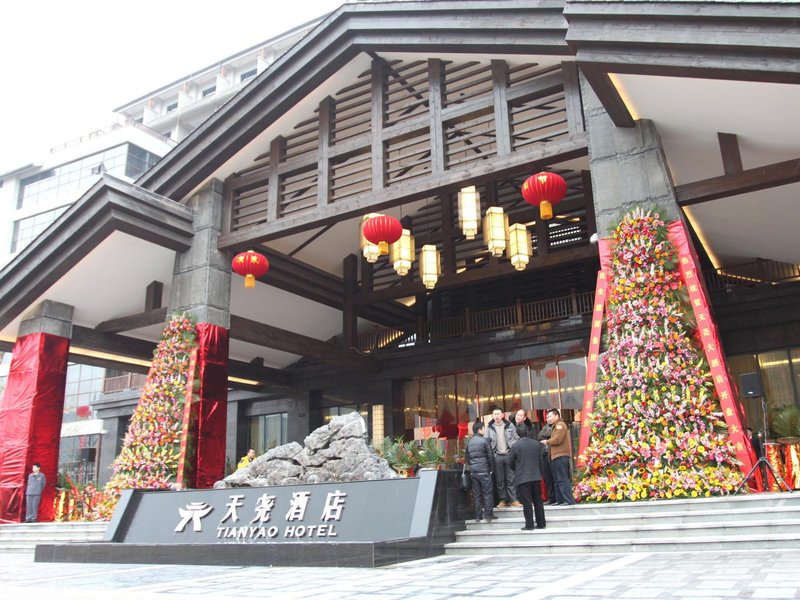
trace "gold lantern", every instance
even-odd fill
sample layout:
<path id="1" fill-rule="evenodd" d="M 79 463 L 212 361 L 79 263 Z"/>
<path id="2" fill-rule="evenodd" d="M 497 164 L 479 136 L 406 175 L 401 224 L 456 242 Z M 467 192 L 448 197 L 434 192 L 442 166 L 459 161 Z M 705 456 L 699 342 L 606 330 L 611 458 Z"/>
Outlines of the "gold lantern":
<path id="1" fill-rule="evenodd" d="M 509 227 L 508 232 L 509 235 L 507 255 L 515 269 L 519 271 L 525 270 L 532 254 L 532 241 L 530 233 L 525 225 L 521 223 L 515 223 Z"/>
<path id="2" fill-rule="evenodd" d="M 458 196 L 458 222 L 467 240 L 471 240 L 475 238 L 480 224 L 480 196 L 474 185 L 460 189 Z"/>
<path id="3" fill-rule="evenodd" d="M 427 289 L 433 289 L 435 286 L 441 273 L 440 259 L 438 250 L 436 245 L 430 244 L 422 245 L 420 256 L 420 269 L 422 282 Z"/>
<path id="4" fill-rule="evenodd" d="M 379 244 L 375 244 L 366 239 L 364 235 L 364 226 L 365 222 L 374 217 L 381 216 L 381 213 L 369 213 L 363 217 L 359 227 L 360 237 L 360 248 L 365 259 L 370 263 L 375 263 L 380 256 L 388 254 L 388 244 L 385 242 L 380 242 Z"/>
<path id="5" fill-rule="evenodd" d="M 508 217 L 505 215 L 502 207 L 489 207 L 486 212 L 483 222 L 483 227 L 484 241 L 492 255 L 496 257 L 502 256 L 505 251 L 507 246 L 508 226 Z"/>
<path id="6" fill-rule="evenodd" d="M 408 229 L 403 229 L 400 239 L 396 242 L 390 245 L 389 252 L 389 259 L 398 275 L 403 276 L 407 275 L 413 262 L 415 253 L 415 242 L 413 237 Z"/>

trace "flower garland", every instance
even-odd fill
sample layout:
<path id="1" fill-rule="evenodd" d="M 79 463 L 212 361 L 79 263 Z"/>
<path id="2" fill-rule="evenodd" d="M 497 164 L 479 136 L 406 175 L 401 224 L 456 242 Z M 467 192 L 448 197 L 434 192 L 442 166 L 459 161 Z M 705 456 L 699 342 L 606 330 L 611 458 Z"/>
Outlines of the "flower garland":
<path id="1" fill-rule="evenodd" d="M 103 491 L 103 498 L 92 516 L 97 519 L 109 519 L 123 489 L 163 489 L 169 487 L 177 471 L 180 452 L 180 441 L 187 383 L 192 352 L 197 346 L 197 336 L 194 322 L 186 315 L 174 315 L 166 325 L 156 350 L 147 380 L 125 436 L 121 452 L 112 464 L 113 475 Z"/>
<path id="2" fill-rule="evenodd" d="M 584 501 L 610 501 L 707 496 L 732 492 L 740 485 L 742 478 L 706 360 L 694 336 L 696 325 L 686 310 L 686 293 L 677 268 L 676 251 L 667 238 L 665 223 L 653 212 L 636 209 L 625 216 L 614 231 L 610 260 L 607 326 L 607 350 L 601 357 L 593 412 L 591 416 L 591 441 L 584 454 L 585 468 L 575 488 L 576 499 Z"/>

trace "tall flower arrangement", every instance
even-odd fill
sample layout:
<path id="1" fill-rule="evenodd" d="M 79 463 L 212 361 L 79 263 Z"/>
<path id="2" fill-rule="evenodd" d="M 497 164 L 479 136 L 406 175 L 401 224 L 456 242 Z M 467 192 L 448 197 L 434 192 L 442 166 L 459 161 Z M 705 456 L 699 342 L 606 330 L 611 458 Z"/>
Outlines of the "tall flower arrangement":
<path id="1" fill-rule="evenodd" d="M 708 496 L 733 492 L 742 480 L 707 363 L 695 335 L 696 323 L 687 311 L 686 293 L 677 266 L 676 251 L 667 238 L 666 224 L 656 214 L 637 209 L 625 216 L 614 231 L 610 260 L 607 323 L 607 350 L 601 357 L 593 412 L 591 416 L 591 441 L 584 454 L 585 468 L 575 489 L 576 498 L 585 501 L 609 501 Z"/>
<path id="2" fill-rule="evenodd" d="M 190 369 L 192 352 L 197 346 L 195 323 L 186 315 L 173 315 L 162 333 L 142 394 L 130 422 L 120 453 L 112 464 L 113 474 L 104 491 L 104 497 L 95 514 L 96 518 L 109 518 L 123 489 L 160 489 L 168 487 L 176 475 L 180 453 L 180 441 L 185 403 L 192 399 L 187 397 L 187 384 Z"/>

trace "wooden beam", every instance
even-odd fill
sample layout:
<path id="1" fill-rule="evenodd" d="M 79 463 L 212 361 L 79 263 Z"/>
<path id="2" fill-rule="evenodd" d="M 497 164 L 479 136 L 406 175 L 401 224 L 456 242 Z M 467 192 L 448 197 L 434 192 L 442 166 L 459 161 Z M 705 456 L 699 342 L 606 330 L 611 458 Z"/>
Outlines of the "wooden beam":
<path id="1" fill-rule="evenodd" d="M 102 333 L 118 333 L 124 331 L 128 331 L 158 324 L 164 324 L 167 314 L 167 307 L 160 307 L 153 309 L 144 311 L 144 312 L 108 320 L 99 323 L 95 328 L 96 331 Z"/>
<path id="2" fill-rule="evenodd" d="M 358 291 L 358 267 L 359 259 L 357 255 L 353 254 L 349 254 L 343 261 L 343 277 L 344 303 L 342 313 L 343 326 L 342 333 L 344 348 L 352 348 L 357 346 L 358 331 L 357 330 L 357 312 L 353 300 L 355 295 Z"/>
<path id="3" fill-rule="evenodd" d="M 511 154 L 513 147 L 511 139 L 511 122 L 509 114 L 508 89 L 509 71 L 507 62 L 503 60 L 491 60 L 493 99 L 497 154 L 503 156 Z"/>
<path id="4" fill-rule="evenodd" d="M 158 281 L 153 281 L 146 287 L 145 298 L 145 312 L 160 308 L 162 307 L 163 295 L 163 283 Z"/>
<path id="5" fill-rule="evenodd" d="M 564 82 L 564 89 L 566 113 L 569 132 L 571 136 L 580 135 L 585 134 L 585 123 L 584 119 L 578 69 L 575 62 L 562 62 L 562 67 L 561 71 Z"/>
<path id="6" fill-rule="evenodd" d="M 431 169 L 433 173 L 441 174 L 446 170 L 446 154 L 443 119 L 442 114 L 444 90 L 444 67 L 442 61 L 438 59 L 428 59 L 428 66 L 429 117 L 430 121 L 430 147 Z"/>
<path id="7" fill-rule="evenodd" d="M 267 220 L 272 221 L 277 219 L 279 215 L 280 193 L 280 185 L 279 166 L 285 152 L 285 139 L 281 136 L 277 136 L 270 144 L 270 152 L 269 173 L 267 193 Z"/>
<path id="8" fill-rule="evenodd" d="M 727 197 L 794 183 L 800 181 L 800 159 L 794 159 L 750 169 L 734 175 L 725 175 L 686 184 L 680 185 L 675 188 L 678 204 L 682 206 L 688 206 Z"/>
<path id="9" fill-rule="evenodd" d="M 736 134 L 717 132 L 724 173 L 727 175 L 733 175 L 740 174 L 744 171 L 738 142 L 738 138 Z"/>
<path id="10" fill-rule="evenodd" d="M 385 72 L 386 66 L 382 58 L 374 57 L 371 66 L 371 129 L 369 136 L 371 163 L 372 191 L 382 190 L 385 186 L 384 158 L 385 150 L 383 142 L 384 113 L 385 109 L 385 93 L 386 77 Z"/>
<path id="11" fill-rule="evenodd" d="M 331 171 L 329 152 L 331 141 L 335 104 L 331 97 L 327 96 L 319 103 L 318 145 L 317 152 L 317 204 L 322 207 L 328 205 L 330 193 Z"/>
<path id="12" fill-rule="evenodd" d="M 444 274 L 436 284 L 435 291 L 462 286 L 477 282 L 512 276 L 516 273 L 510 263 L 504 261 L 478 269 L 474 269 L 455 274 Z M 597 259 L 598 255 L 598 247 L 594 245 L 588 245 L 532 257 L 526 270 L 537 269 L 546 269 L 571 263 Z M 362 293 L 356 299 L 357 304 L 369 304 L 377 301 L 412 296 L 427 292 L 421 282 L 404 282 L 395 286 L 378 290 L 371 293 Z"/>
<path id="13" fill-rule="evenodd" d="M 579 62 L 578 65 L 614 124 L 618 127 L 629 128 L 634 127 L 635 122 L 621 96 L 611 80 L 607 71 L 601 66 L 586 62 Z"/>
<path id="14" fill-rule="evenodd" d="M 237 316 L 231 314 L 230 338 L 239 340 L 305 357 L 311 358 L 348 369 L 359 370 L 377 370 L 379 364 L 374 359 L 339 347 L 324 341 L 287 331 L 267 324 Z"/>
<path id="15" fill-rule="evenodd" d="M 367 212 L 377 212 L 429 197 L 457 186 L 466 181 L 476 184 L 504 177 L 523 170 L 534 170 L 552 163 L 587 155 L 588 149 L 586 135 L 573 138 L 530 147 L 507 156 L 497 156 L 488 158 L 468 167 L 452 169 L 440 174 L 433 174 L 404 182 L 400 185 L 388 187 L 379 192 L 368 192 L 352 196 L 322 208 L 318 207 L 302 213 L 242 230 L 221 235 L 218 240 L 219 249 L 234 249 L 263 242 L 359 216 Z"/>

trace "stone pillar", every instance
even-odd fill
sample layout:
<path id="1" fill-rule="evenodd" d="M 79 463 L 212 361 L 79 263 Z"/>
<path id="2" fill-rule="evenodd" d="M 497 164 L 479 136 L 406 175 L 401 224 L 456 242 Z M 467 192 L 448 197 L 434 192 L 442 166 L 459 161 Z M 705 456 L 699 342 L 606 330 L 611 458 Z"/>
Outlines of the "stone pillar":
<path id="1" fill-rule="evenodd" d="M 218 251 L 217 240 L 222 230 L 223 184 L 215 180 L 190 200 L 188 206 L 194 210 L 194 235 L 191 248 L 176 257 L 170 300 L 170 312 L 183 311 L 193 316 L 197 323 L 198 343 L 195 377 L 198 387 L 199 402 L 193 408 L 193 423 L 197 423 L 195 456 L 197 463 L 189 466 L 188 472 L 193 474 L 194 481 L 186 481 L 189 485 L 199 487 L 212 487 L 214 482 L 224 477 L 227 410 L 228 339 L 230 322 L 230 300 L 231 270 L 229 253 Z"/>
<path id="2" fill-rule="evenodd" d="M 589 137 L 589 151 L 592 186 L 598 233 L 601 238 L 608 237 L 613 227 L 624 213 L 636 207 L 649 208 L 658 207 L 662 219 L 667 222 L 682 218 L 677 203 L 672 182 L 659 135 L 651 120 L 639 120 L 633 128 L 619 128 L 615 126 L 589 84 L 581 77 L 581 87 L 586 124 Z"/>
<path id="3" fill-rule="evenodd" d="M 60 439 L 69 348 L 72 329 L 73 307 L 52 301 L 44 301 L 23 317 L 12 355 L 12 360 L 5 390 L 0 405 L 0 522 L 17 522 L 25 519 L 25 485 L 33 463 L 39 463 L 46 479 L 46 485 L 41 498 L 38 521 L 52 521 L 54 491 L 57 477 Z"/>

